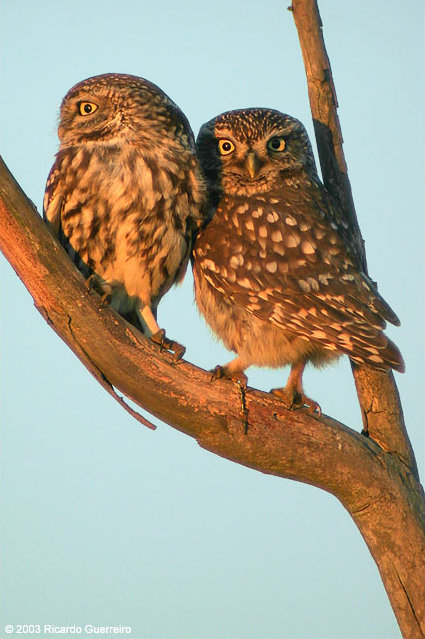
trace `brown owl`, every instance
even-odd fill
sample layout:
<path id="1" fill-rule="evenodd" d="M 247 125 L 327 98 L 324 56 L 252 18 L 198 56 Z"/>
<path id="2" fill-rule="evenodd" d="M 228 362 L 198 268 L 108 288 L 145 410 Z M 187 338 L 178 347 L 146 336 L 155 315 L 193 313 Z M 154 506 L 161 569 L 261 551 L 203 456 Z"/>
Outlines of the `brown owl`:
<path id="1" fill-rule="evenodd" d="M 202 219 L 205 187 L 195 152 L 194 137 L 186 117 L 164 92 L 145 79 L 129 75 L 110 73 L 87 79 L 72 87 L 61 103 L 59 129 L 60 148 L 48 178 L 44 202 L 44 217 L 80 271 L 102 292 L 115 310 L 132 321 L 136 320 L 146 335 L 180 355 L 183 348 L 166 339 L 156 320 L 156 309 L 161 298 L 175 282 L 183 278 L 190 253 L 193 236 Z"/>
<path id="2" fill-rule="evenodd" d="M 274 110 L 255 108 L 224 113 L 203 125 L 197 140 L 198 155 L 207 180 L 211 219 L 198 236 L 194 251 L 195 296 L 199 309 L 212 329 L 238 357 L 216 370 L 214 375 L 244 379 L 243 371 L 251 365 L 274 367 L 292 365 L 286 387 L 274 390 L 288 405 L 305 404 L 320 412 L 318 404 L 304 395 L 302 384 L 303 370 L 308 362 L 320 367 L 346 353 L 354 362 L 385 371 L 391 369 L 404 370 L 403 359 L 397 347 L 382 333 L 387 321 L 399 325 L 398 318 L 377 291 L 375 285 L 362 270 L 343 215 L 318 178 L 314 158 L 305 128 L 297 119 Z"/>

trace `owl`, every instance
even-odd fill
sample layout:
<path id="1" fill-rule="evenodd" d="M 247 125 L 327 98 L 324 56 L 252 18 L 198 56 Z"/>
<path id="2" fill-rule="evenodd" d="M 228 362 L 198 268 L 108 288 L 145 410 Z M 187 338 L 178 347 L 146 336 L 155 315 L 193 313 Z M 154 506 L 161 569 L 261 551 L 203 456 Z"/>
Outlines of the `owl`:
<path id="1" fill-rule="evenodd" d="M 204 181 L 196 155 L 194 137 L 186 117 L 163 91 L 145 79 L 130 75 L 111 73 L 88 78 L 72 87 L 62 101 L 58 131 L 60 147 L 47 181 L 44 202 L 44 216 L 52 230 L 82 273 L 98 290 L 116 311 L 140 327 L 145 335 L 181 356 L 183 347 L 167 339 L 156 320 L 157 304 L 169 288 L 184 277 L 195 232 L 203 218 L 205 191 Z"/>
<path id="2" fill-rule="evenodd" d="M 302 376 L 307 362 L 320 367 L 345 354 L 358 364 L 370 366 L 379 370 L 404 370 L 403 358 L 395 345 L 383 332 L 387 321 L 399 325 L 398 318 L 378 292 L 374 284 L 362 270 L 344 215 L 319 180 L 311 147 L 305 128 L 295 118 L 272 109 L 252 108 L 223 113 L 202 126 L 197 139 L 198 155 L 206 178 L 209 197 L 209 220 L 200 231 L 194 247 L 193 264 L 195 295 L 198 308 L 213 331 L 237 357 L 225 365 L 216 367 L 213 378 L 228 377 L 247 382 L 243 371 L 252 365 L 276 368 L 291 365 L 286 387 L 273 390 L 290 407 L 305 404 L 320 413 L 319 405 L 303 393 Z"/>

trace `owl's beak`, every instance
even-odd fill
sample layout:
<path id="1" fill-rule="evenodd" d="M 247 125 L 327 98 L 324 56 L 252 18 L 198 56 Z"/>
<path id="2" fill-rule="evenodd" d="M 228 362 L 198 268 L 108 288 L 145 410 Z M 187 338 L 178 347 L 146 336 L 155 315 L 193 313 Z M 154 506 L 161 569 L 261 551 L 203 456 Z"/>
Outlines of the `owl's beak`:
<path id="1" fill-rule="evenodd" d="M 254 151 L 248 151 L 245 158 L 245 167 L 251 179 L 254 179 L 261 165 L 261 163 L 258 157 Z"/>

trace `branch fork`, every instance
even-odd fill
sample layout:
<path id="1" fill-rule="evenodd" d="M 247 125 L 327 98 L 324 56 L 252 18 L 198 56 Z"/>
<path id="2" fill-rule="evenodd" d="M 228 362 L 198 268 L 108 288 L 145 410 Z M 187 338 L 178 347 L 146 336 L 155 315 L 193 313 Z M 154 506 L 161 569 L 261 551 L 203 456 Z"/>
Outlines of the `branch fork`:
<path id="1" fill-rule="evenodd" d="M 353 365 L 353 373 L 363 416 L 363 435 L 324 415 L 319 420 L 306 408 L 288 412 L 283 402 L 273 395 L 219 381 L 211 384 L 209 373 L 185 361 L 176 366 L 171 354 L 163 353 L 110 309 L 99 310 L 97 296 L 88 295 L 84 281 L 2 161 L 0 165 L 0 248 L 33 297 L 35 305 L 51 327 L 67 344 L 95 378 L 131 415 L 150 428 L 152 424 L 129 406 L 118 391 L 153 415 L 197 440 L 200 446 L 228 459 L 263 472 L 312 484 L 335 495 L 355 521 L 375 560 L 405 639 L 422 639 L 425 635 L 425 500 L 414 457 L 404 423 L 401 406 L 393 375 Z M 316 0 L 294 0 L 291 9 L 298 32 L 306 70 L 310 101 L 324 183 L 341 204 L 356 241 L 359 259 L 367 273 L 364 245 L 358 226 L 342 146 L 342 138 L 336 110 L 337 104 L 329 61 L 326 53 Z"/>

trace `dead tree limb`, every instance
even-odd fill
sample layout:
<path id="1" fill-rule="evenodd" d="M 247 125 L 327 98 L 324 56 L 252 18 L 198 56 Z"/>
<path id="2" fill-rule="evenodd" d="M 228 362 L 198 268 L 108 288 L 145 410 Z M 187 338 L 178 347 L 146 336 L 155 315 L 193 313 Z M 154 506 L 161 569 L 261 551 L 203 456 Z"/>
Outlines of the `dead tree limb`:
<path id="1" fill-rule="evenodd" d="M 339 203 L 350 226 L 360 264 L 367 274 L 367 264 L 363 241 L 357 220 L 343 149 L 343 140 L 337 111 L 338 105 L 332 73 L 323 38 L 322 24 L 316 0 L 293 0 L 292 11 L 299 38 L 306 74 L 310 104 L 323 179 L 325 185 Z M 367 367 L 359 367 L 351 363 L 363 419 L 363 433 L 378 443 L 383 450 L 396 457 L 409 468 L 415 481 L 419 481 L 414 457 L 405 426 L 401 404 L 393 374 L 384 374 Z M 406 591 L 405 611 L 412 607 L 412 615 L 402 611 L 403 594 L 399 587 L 400 575 L 395 571 L 392 580 L 382 574 L 382 570 L 377 560 L 389 597 L 405 637 L 425 636 L 424 618 L 425 588 L 422 592 L 421 623 L 416 621 L 414 609 Z M 372 555 L 376 558 L 374 549 L 369 545 Z M 414 634 L 416 624 L 418 635 Z"/>
<path id="2" fill-rule="evenodd" d="M 299 37 L 306 73 L 311 110 L 323 179 L 325 185 L 343 209 L 357 248 L 357 255 L 365 273 L 367 273 L 367 264 L 363 241 L 357 220 L 343 149 L 343 142 L 340 124 L 337 113 L 338 103 L 330 64 L 324 44 L 321 21 L 316 0 L 293 0 L 292 10 Z M 411 466 L 413 458 L 409 440 L 406 434 L 401 406 L 393 375 L 383 375 L 369 368 L 352 366 L 363 417 L 364 433 L 369 435 L 384 447 L 397 453 Z"/>
<path id="3" fill-rule="evenodd" d="M 326 416 L 318 419 L 306 410 L 288 411 L 275 396 L 249 388 L 243 403 L 236 385 L 224 380 L 211 383 L 209 373 L 187 362 L 176 364 L 170 355 L 158 352 L 155 346 L 110 309 L 103 309 L 96 293 L 89 294 L 82 278 L 7 169 L 2 161 L 0 167 L 0 248 L 32 296 L 36 307 L 56 333 L 63 339 L 100 383 L 124 405 L 124 400 L 117 395 L 117 390 L 160 419 L 196 439 L 201 446 L 221 456 L 263 472 L 312 484 L 335 495 L 351 515 L 361 532 L 377 564 L 404 636 L 409 639 L 422 639 L 425 634 L 425 502 L 410 444 L 404 427 L 392 377 L 382 373 L 371 375 L 360 368 L 356 376 L 356 382 L 369 429 L 367 437 Z M 318 10 L 313 1 L 298 0 L 293 7 L 301 39 L 303 26 L 297 10 Z"/>

